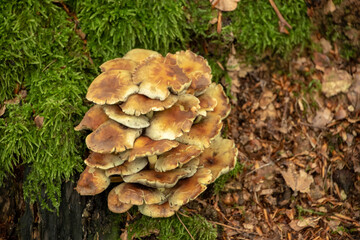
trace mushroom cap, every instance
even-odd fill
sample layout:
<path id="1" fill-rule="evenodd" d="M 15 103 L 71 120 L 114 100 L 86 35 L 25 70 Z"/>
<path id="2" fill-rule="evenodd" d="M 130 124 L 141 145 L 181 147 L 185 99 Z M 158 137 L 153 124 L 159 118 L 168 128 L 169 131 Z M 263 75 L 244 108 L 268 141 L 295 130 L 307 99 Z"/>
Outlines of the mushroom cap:
<path id="1" fill-rule="evenodd" d="M 191 177 L 186 179 L 180 180 L 176 186 L 171 190 L 172 193 L 168 199 L 170 206 L 181 206 L 198 197 L 201 193 L 205 191 L 207 187 L 205 186 L 210 183 L 212 179 L 212 175 L 210 170 L 205 168 L 201 168 Z"/>
<path id="2" fill-rule="evenodd" d="M 129 97 L 127 101 L 120 105 L 120 106 L 125 113 L 129 115 L 133 115 L 138 116 L 142 114 L 146 114 L 152 111 L 161 111 L 165 109 L 169 108 L 175 104 L 179 98 L 175 95 L 171 94 L 163 101 L 158 100 L 149 98 L 143 95 L 138 94 L 134 94 Z"/>
<path id="3" fill-rule="evenodd" d="M 214 182 L 219 176 L 228 172 L 235 167 L 237 158 L 238 151 L 236 147 L 233 140 L 225 139 L 221 138 L 221 136 L 217 136 L 212 142 L 209 148 L 205 149 L 199 157 L 200 161 L 200 165 L 207 169 L 211 170 L 212 174 L 212 182 Z"/>
<path id="4" fill-rule="evenodd" d="M 153 204 L 157 204 L 163 202 L 165 199 L 165 195 L 161 192 L 159 190 L 147 187 L 139 184 L 127 183 L 121 183 L 110 191 L 109 196 L 110 197 L 112 197 L 112 195 L 116 195 L 118 199 L 121 203 L 131 204 L 134 205 Z"/>
<path id="5" fill-rule="evenodd" d="M 151 138 L 145 136 L 141 136 L 135 140 L 133 148 L 127 153 L 129 157 L 129 161 L 132 161 L 138 157 L 143 157 L 147 156 L 158 155 L 168 151 L 175 147 L 176 147 L 180 144 L 178 142 L 169 140 L 160 140 L 156 141 L 151 139 Z"/>
<path id="6" fill-rule="evenodd" d="M 194 120 L 197 115 L 197 112 L 200 107 L 200 101 L 194 96 L 189 94 L 185 94 L 180 96 L 177 102 L 170 108 L 160 112 L 156 112 L 150 121 L 150 126 L 146 130 L 145 135 L 146 135 L 155 140 L 167 139 L 172 140 L 183 135 L 184 132 L 189 132 Z"/>
<path id="7" fill-rule="evenodd" d="M 224 91 L 222 86 L 220 84 L 212 83 L 207 89 L 204 94 L 204 95 L 208 95 L 216 99 L 217 100 L 217 104 L 213 111 L 208 113 L 208 115 L 217 115 L 221 116 L 221 120 L 222 120 L 228 116 L 231 110 L 231 106 L 229 102 L 229 98 L 226 95 Z"/>
<path id="8" fill-rule="evenodd" d="M 167 54 L 166 59 L 170 62 L 177 65 L 181 68 L 188 78 L 192 80 L 190 87 L 188 88 L 187 93 L 197 95 L 201 93 L 210 85 L 212 76 L 210 67 L 205 59 L 201 56 L 198 55 L 188 50 L 186 51 L 180 51 L 173 54 Z"/>
<path id="9" fill-rule="evenodd" d="M 138 206 L 139 211 L 144 215 L 155 218 L 162 218 L 169 217 L 175 214 L 175 212 L 179 210 L 180 206 L 175 206 L 171 207 L 168 202 L 166 202 L 160 205 L 156 204 L 148 205 L 149 204 Z"/>
<path id="10" fill-rule="evenodd" d="M 199 102 L 200 100 L 200 105 L 199 114 L 203 116 L 204 116 L 208 115 L 205 113 L 209 111 L 214 111 L 215 108 L 217 104 L 217 102 L 216 98 L 213 97 L 208 94 L 203 94 L 199 96 L 198 95 Z"/>
<path id="11" fill-rule="evenodd" d="M 190 174 L 191 174 L 191 170 L 186 168 L 179 168 L 166 172 L 157 172 L 154 170 L 144 170 L 140 172 L 131 175 L 125 176 L 123 178 L 124 182 L 133 183 L 137 183 L 142 184 L 149 187 L 158 188 L 169 188 L 173 187 L 177 183 L 179 179 L 186 177 Z"/>
<path id="12" fill-rule="evenodd" d="M 105 171 L 101 169 L 93 168 L 87 166 L 83 172 L 81 174 L 79 179 L 77 183 L 76 190 L 80 195 L 95 195 L 100 193 L 106 189 L 110 184 L 110 179 L 105 175 Z"/>
<path id="13" fill-rule="evenodd" d="M 104 123 L 93 132 L 86 137 L 86 144 L 89 149 L 95 152 L 102 153 L 113 153 L 113 152 L 117 153 L 122 152 L 128 149 L 132 148 L 135 140 L 140 134 L 142 130 L 134 129 L 129 129 L 122 126 L 118 123 L 112 120 L 108 120 L 108 121 Z"/>
<path id="14" fill-rule="evenodd" d="M 188 88 L 191 84 L 191 80 L 185 75 L 180 67 L 176 65 L 167 64 L 162 56 L 150 58 L 137 67 L 133 75 L 133 82 L 136 84 L 140 84 L 138 93 L 146 96 L 152 99 L 158 99 L 162 101 L 166 99 L 170 94 L 170 90 L 175 93 L 179 93 Z"/>
<path id="15" fill-rule="evenodd" d="M 134 204 L 129 204 L 123 203 L 119 201 L 118 196 L 111 191 L 108 196 L 108 207 L 111 212 L 118 213 L 123 213 L 129 210 L 133 205 Z M 111 193 L 113 194 L 110 194 Z"/>
<path id="16" fill-rule="evenodd" d="M 122 59 L 131 60 L 139 64 L 143 62 L 147 59 L 151 57 L 154 57 L 161 56 L 161 54 L 155 51 L 144 49 L 132 49 L 124 55 Z"/>
<path id="17" fill-rule="evenodd" d="M 202 149 L 207 148 L 209 147 L 212 140 L 213 139 L 220 134 L 223 124 L 222 120 L 221 122 L 221 117 L 216 115 L 211 115 L 204 118 L 198 123 L 194 124 L 193 124 L 189 132 L 183 134 L 183 135 L 176 139 L 178 141 L 182 143 L 189 144 L 197 146 Z"/>
<path id="18" fill-rule="evenodd" d="M 122 70 L 110 70 L 105 72 L 104 72 L 94 79 L 90 85 L 86 97 L 87 99 L 97 104 L 113 104 L 125 101 L 130 95 L 138 92 L 139 88 L 137 85 L 132 82 L 131 75 L 130 71 Z"/>
<path id="19" fill-rule="evenodd" d="M 113 70 L 126 70 L 132 72 L 133 72 L 138 64 L 136 62 L 129 59 L 116 58 L 103 63 L 100 67 L 101 71 L 103 72 Z"/>
<path id="20" fill-rule="evenodd" d="M 105 113 L 100 105 L 93 105 L 85 114 L 85 115 L 79 124 L 75 128 L 76 131 L 78 131 L 86 129 L 94 130 L 98 128 L 98 127 L 109 119 L 109 118 Z"/>
<path id="21" fill-rule="evenodd" d="M 144 116 L 133 116 L 125 114 L 118 105 L 104 105 L 103 108 L 105 112 L 109 117 L 111 119 L 127 127 L 136 129 L 145 128 L 149 126 L 150 124 L 148 118 Z"/>
<path id="22" fill-rule="evenodd" d="M 155 164 L 155 170 L 159 172 L 164 172 L 175 169 L 176 168 L 185 164 L 195 157 L 199 156 L 202 151 L 199 147 L 193 145 L 179 144 L 179 146 L 170 150 L 159 156 Z"/>
<path id="23" fill-rule="evenodd" d="M 137 158 L 133 161 L 127 161 L 123 164 L 122 165 L 107 169 L 105 172 L 106 176 L 117 175 L 122 175 L 122 176 L 134 174 L 142 170 L 148 163 L 148 162 L 147 158 Z"/>
<path id="24" fill-rule="evenodd" d="M 85 161 L 86 165 L 90 167 L 94 167 L 102 169 L 107 169 L 118 166 L 124 163 L 126 161 L 120 155 L 114 154 L 104 154 L 93 152 L 91 152 L 88 157 Z"/>
<path id="25" fill-rule="evenodd" d="M 215 2 L 217 4 L 213 5 L 213 6 L 219 10 L 222 11 L 233 11 L 235 10 L 237 6 L 237 2 L 241 1 L 239 0 L 211 0 L 209 1 L 213 3 Z"/>

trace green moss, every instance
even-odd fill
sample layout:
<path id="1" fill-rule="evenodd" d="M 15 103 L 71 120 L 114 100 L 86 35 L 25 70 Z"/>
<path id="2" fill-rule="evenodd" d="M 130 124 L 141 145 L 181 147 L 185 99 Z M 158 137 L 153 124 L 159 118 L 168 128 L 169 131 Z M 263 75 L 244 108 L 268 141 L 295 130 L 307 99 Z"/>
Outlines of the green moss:
<path id="1" fill-rule="evenodd" d="M 237 162 L 234 169 L 232 170 L 228 173 L 221 176 L 215 181 L 214 186 L 214 192 L 215 194 L 219 194 L 224 188 L 225 185 L 227 181 L 228 181 L 232 178 L 235 178 L 243 169 L 243 165 L 238 162 Z"/>
<path id="2" fill-rule="evenodd" d="M 132 239 L 133 237 L 141 239 L 143 237 L 149 236 L 152 234 L 157 234 L 156 239 L 165 240 L 186 240 L 191 239 L 189 234 L 176 216 L 171 217 L 167 218 L 153 218 L 142 216 L 142 217 L 129 225 L 128 230 L 128 239 Z M 209 240 L 216 239 L 217 235 L 217 231 L 215 227 L 208 222 L 205 218 L 199 215 L 195 215 L 190 217 L 186 217 L 179 215 L 179 217 L 194 238 L 195 239 Z"/>

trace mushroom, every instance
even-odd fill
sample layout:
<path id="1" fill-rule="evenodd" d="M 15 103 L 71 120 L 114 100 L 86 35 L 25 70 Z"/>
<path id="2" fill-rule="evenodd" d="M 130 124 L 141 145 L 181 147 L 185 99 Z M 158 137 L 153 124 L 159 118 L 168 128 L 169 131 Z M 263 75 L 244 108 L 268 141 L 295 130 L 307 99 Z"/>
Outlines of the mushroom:
<path id="1" fill-rule="evenodd" d="M 76 190 L 80 195 L 95 195 L 100 193 L 104 191 L 110 184 L 110 179 L 105 175 L 105 171 L 100 169 L 94 168 L 87 166 L 85 170 L 81 173 L 80 178 L 77 183 Z"/>
<path id="2" fill-rule="evenodd" d="M 86 165 L 90 167 L 94 167 L 102 169 L 107 169 L 118 166 L 124 163 L 125 161 L 126 160 L 119 155 L 117 154 L 104 154 L 93 152 L 91 152 L 87 159 L 85 161 Z"/>
<path id="3" fill-rule="evenodd" d="M 140 94 L 134 94 L 129 97 L 127 101 L 120 105 L 120 106 L 125 114 L 139 116 L 142 114 L 146 114 L 152 111 L 161 111 L 165 109 L 169 108 L 175 104 L 176 101 L 177 103 L 178 97 L 175 95 L 171 94 L 163 101 L 152 99 Z"/>
<path id="4" fill-rule="evenodd" d="M 133 49 L 122 57 L 107 61 L 100 66 L 102 73 L 90 84 L 86 98 L 96 104 L 85 115 L 76 130 L 89 129 L 93 131 L 86 137 L 86 145 L 91 151 L 85 162 L 87 166 L 79 179 L 76 189 L 81 195 L 92 195 L 100 193 L 109 186 L 110 182 L 122 182 L 109 192 L 107 203 L 111 212 L 122 213 L 136 205 L 142 214 L 153 217 L 169 217 L 179 210 L 181 206 L 198 197 L 207 187 L 212 182 L 235 166 L 237 151 L 233 141 L 221 138 L 220 134 L 224 119 L 230 112 L 230 103 L 221 85 L 211 82 L 211 69 L 205 59 L 188 50 L 166 55 L 165 57 L 154 51 L 142 49 Z"/>
<path id="5" fill-rule="evenodd" d="M 94 105 L 86 112 L 84 117 L 79 124 L 75 128 L 76 131 L 78 131 L 86 129 L 94 130 L 98 128 L 98 127 L 109 119 L 109 118 L 105 113 L 100 105 Z"/>
<path id="6" fill-rule="evenodd" d="M 214 182 L 219 176 L 228 172 L 235 167 L 238 151 L 235 147 L 234 141 L 226 139 L 221 138 L 221 136 L 217 136 L 211 144 L 210 147 L 205 149 L 199 157 L 200 161 L 200 165 L 207 169 L 211 170 L 212 178 L 211 182 Z"/>
<path id="7" fill-rule="evenodd" d="M 179 93 L 188 88 L 191 84 L 191 80 L 187 77 L 179 66 L 167 64 L 162 56 L 158 56 L 156 57 L 152 57 L 148 59 L 139 66 L 137 68 L 133 75 L 133 81 L 135 84 L 139 84 L 139 93 L 148 97 L 152 99 L 158 99 L 162 101 L 166 99 L 170 94 L 169 88 L 173 93 Z"/>
<path id="8" fill-rule="evenodd" d="M 129 129 L 122 126 L 116 122 L 112 120 L 108 120 L 108 121 L 104 123 L 93 132 L 86 137 L 86 144 L 89 149 L 95 152 L 102 153 L 113 153 L 113 152 L 117 153 L 122 152 L 128 149 L 132 148 L 135 140 L 140 134 L 142 130 L 133 129 Z"/>
<path id="9" fill-rule="evenodd" d="M 150 124 L 148 118 L 144 116 L 134 116 L 128 115 L 123 112 L 119 106 L 115 105 L 104 105 L 103 107 L 105 112 L 108 116 L 111 119 L 127 127 L 136 129 L 145 128 L 149 126 Z"/>
<path id="10" fill-rule="evenodd" d="M 148 163 L 148 160 L 145 158 L 137 158 L 133 161 L 127 161 L 123 164 L 122 165 L 110 168 L 105 171 L 105 175 L 109 177 L 109 176 L 116 175 L 123 175 L 121 176 L 131 175 L 136 173 L 140 171 L 145 168 Z"/>
<path id="11" fill-rule="evenodd" d="M 93 81 L 89 87 L 86 97 L 88 100 L 100 105 L 107 104 L 114 104 L 120 102 L 126 101 L 126 100 L 130 95 L 138 92 L 139 88 L 136 84 L 134 84 L 132 80 L 130 71 L 122 70 L 109 70 L 101 74 Z"/>
<path id="12" fill-rule="evenodd" d="M 150 126 L 146 130 L 145 135 L 146 135 L 155 140 L 167 139 L 172 140 L 183 135 L 184 132 L 189 132 L 194 120 L 197 115 L 197 110 L 200 109 L 199 100 L 194 96 L 189 94 L 185 94 L 180 96 L 177 102 L 170 108 L 160 112 L 156 112 L 150 121 Z"/>

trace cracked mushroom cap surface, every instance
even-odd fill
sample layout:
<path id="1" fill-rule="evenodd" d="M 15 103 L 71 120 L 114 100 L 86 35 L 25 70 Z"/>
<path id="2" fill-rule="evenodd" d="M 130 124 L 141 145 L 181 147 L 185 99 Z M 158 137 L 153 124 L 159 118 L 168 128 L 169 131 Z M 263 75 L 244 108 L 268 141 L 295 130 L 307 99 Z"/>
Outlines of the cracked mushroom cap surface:
<path id="1" fill-rule="evenodd" d="M 144 116 L 133 116 L 125 114 L 118 105 L 104 105 L 103 108 L 105 112 L 108 116 L 111 119 L 127 127 L 132 128 L 139 129 L 148 127 L 150 124 L 148 118 Z"/>
<path id="2" fill-rule="evenodd" d="M 144 215 L 155 218 L 163 218 L 172 216 L 176 213 L 175 212 L 179 210 L 180 206 L 175 206 L 171 207 L 168 202 L 166 202 L 164 203 L 159 205 L 157 204 L 147 205 L 149 204 L 138 206 L 139 211 Z"/>
<path id="3" fill-rule="evenodd" d="M 146 114 L 152 111 L 162 111 L 162 110 L 170 108 L 172 106 L 177 102 L 178 98 L 176 95 L 171 94 L 163 101 L 158 100 L 156 99 L 152 99 L 140 94 L 134 94 L 129 97 L 127 101 L 120 105 L 120 106 L 125 114 L 139 116 L 143 114 Z"/>
<path id="4" fill-rule="evenodd" d="M 95 195 L 100 193 L 104 191 L 110 184 L 110 179 L 105 175 L 105 171 L 101 169 L 93 168 L 87 166 L 83 172 L 81 174 L 79 179 L 77 183 L 76 190 L 80 195 Z"/>
<path id="5" fill-rule="evenodd" d="M 98 128 L 98 127 L 109 119 L 109 118 L 105 113 L 100 105 L 93 105 L 85 114 L 85 115 L 79 124 L 75 128 L 76 132 L 77 131 L 88 129 L 93 131 Z"/>
<path id="6" fill-rule="evenodd" d="M 86 144 L 88 148 L 94 152 L 103 153 L 119 153 L 131 148 L 132 148 L 135 140 L 141 133 L 141 130 L 135 129 L 126 128 L 122 126 L 118 123 L 112 120 L 108 120 L 108 121 L 104 123 L 93 132 L 86 137 Z"/>
<path id="7" fill-rule="evenodd" d="M 170 188 L 174 186 L 180 179 L 186 177 L 190 174 L 192 173 L 190 169 L 184 168 L 178 168 L 180 169 L 176 169 L 166 172 L 157 172 L 154 170 L 144 170 L 140 172 L 131 175 L 125 176 L 123 178 L 124 182 L 133 183 L 138 183 L 149 187 L 158 188 Z"/>
<path id="8" fill-rule="evenodd" d="M 139 157 L 143 157 L 147 156 L 158 155 L 168 151 L 175 147 L 176 147 L 180 144 L 178 142 L 170 140 L 153 140 L 150 138 L 145 136 L 141 136 L 135 140 L 133 148 L 127 153 L 129 157 L 128 161 L 132 161 L 135 159 Z"/>
<path id="9" fill-rule="evenodd" d="M 207 169 L 211 170 L 212 174 L 212 182 L 214 182 L 219 176 L 228 172 L 234 168 L 236 164 L 238 151 L 235 145 L 233 140 L 220 138 L 222 136 L 217 136 L 212 142 L 209 148 L 205 149 L 199 157 L 200 161 L 200 165 Z"/>
<path id="10" fill-rule="evenodd" d="M 90 85 L 86 97 L 88 100 L 100 105 L 109 104 L 114 104 L 126 101 L 129 96 L 133 94 L 138 92 L 139 88 L 132 80 L 130 71 L 122 70 L 111 70 L 104 72 L 94 79 Z"/>
<path id="11" fill-rule="evenodd" d="M 124 176 L 134 174 L 140 171 L 145 168 L 148 163 L 148 162 L 147 158 L 137 158 L 133 161 L 127 161 L 124 163 L 122 165 L 110 168 L 105 171 L 106 176 L 119 175 Z"/>
<path id="12" fill-rule="evenodd" d="M 110 195 L 116 195 L 118 199 L 121 203 L 131 204 L 134 205 L 153 204 L 157 204 L 162 202 L 165 200 L 165 196 L 163 193 L 156 189 L 147 187 L 139 184 L 127 183 L 121 183 L 110 191 L 109 196 L 109 197 L 113 197 Z"/>
<path id="13" fill-rule="evenodd" d="M 155 51 L 144 49 L 132 49 L 124 55 L 122 59 L 131 60 L 139 64 L 143 62 L 147 59 L 153 57 L 157 57 L 161 56 L 161 54 Z"/>
<path id="14" fill-rule="evenodd" d="M 101 71 L 103 72 L 113 70 L 126 70 L 130 72 L 133 72 L 138 64 L 136 62 L 129 59 L 117 58 L 116 58 L 103 63 L 100 67 Z"/>
<path id="15" fill-rule="evenodd" d="M 200 109 L 199 100 L 194 96 L 189 94 L 185 94 L 180 96 L 177 102 L 170 108 L 160 112 L 155 112 L 154 115 L 150 121 L 150 126 L 146 130 L 145 134 L 152 139 L 157 140 L 166 139 L 173 140 L 176 138 L 181 136 L 185 132 L 189 132 L 193 123 L 194 119 L 196 118 L 198 109 Z"/>
<path id="16" fill-rule="evenodd" d="M 201 149 L 207 148 L 209 147 L 211 142 L 214 138 L 220 134 L 223 124 L 222 120 L 221 122 L 221 117 L 217 115 L 211 115 L 202 119 L 199 123 L 193 124 L 189 132 L 183 134 L 183 135 L 176 139 L 177 140 L 182 143 L 198 146 Z"/>
<path id="17" fill-rule="evenodd" d="M 186 179 L 180 180 L 176 186 L 171 190 L 172 193 L 168 199 L 170 206 L 181 206 L 185 204 L 199 196 L 203 192 L 207 189 L 207 184 L 211 183 L 212 177 L 211 171 L 205 168 L 201 168 L 191 177 Z"/>
<path id="18" fill-rule="evenodd" d="M 159 56 L 150 58 L 137 67 L 137 68 L 133 74 L 133 81 L 135 84 L 139 84 L 139 91 L 138 93 L 146 96 L 152 99 L 158 99 L 164 101 L 170 94 L 170 90 L 175 93 L 179 93 L 183 91 L 189 87 L 192 81 L 187 77 L 179 66 L 166 63 L 164 58 Z"/>
<path id="19" fill-rule="evenodd" d="M 91 152 L 88 157 L 85 161 L 86 165 L 90 167 L 94 167 L 102 169 L 107 169 L 118 166 L 124 163 L 126 161 L 122 157 L 116 154 L 104 154 L 93 152 Z"/>
<path id="20" fill-rule="evenodd" d="M 179 144 L 179 146 L 170 150 L 170 151 L 166 152 L 159 156 L 155 164 L 155 170 L 159 172 L 164 172 L 172 170 L 187 163 L 192 159 L 198 156 L 199 156 L 202 151 L 199 147 L 193 145 Z"/>
<path id="21" fill-rule="evenodd" d="M 193 94 L 197 95 L 201 93 L 210 85 L 212 76 L 210 67 L 205 59 L 201 56 L 198 55 L 188 50 L 186 51 L 180 51 L 174 54 L 168 54 L 166 57 L 168 61 L 179 66 L 183 71 L 190 80 L 191 78 L 191 84 L 187 91 L 187 93 Z"/>

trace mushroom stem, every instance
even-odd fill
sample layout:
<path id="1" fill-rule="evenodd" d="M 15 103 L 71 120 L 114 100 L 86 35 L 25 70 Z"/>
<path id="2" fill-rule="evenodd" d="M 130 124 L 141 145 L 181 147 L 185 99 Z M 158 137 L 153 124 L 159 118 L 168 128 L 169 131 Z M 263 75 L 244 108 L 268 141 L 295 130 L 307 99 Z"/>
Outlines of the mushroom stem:
<path id="1" fill-rule="evenodd" d="M 157 156 L 155 155 L 151 155 L 153 156 L 148 156 L 149 165 L 150 169 L 154 169 L 157 159 Z"/>
<path id="2" fill-rule="evenodd" d="M 110 182 L 115 183 L 119 182 L 123 182 L 123 180 L 121 176 L 114 176 L 110 177 Z"/>
<path id="3" fill-rule="evenodd" d="M 199 115 L 198 115 L 195 120 L 194 123 L 194 124 L 198 123 L 202 120 L 203 116 Z"/>
<path id="4" fill-rule="evenodd" d="M 153 113 L 155 112 L 151 111 L 150 112 L 146 114 L 146 118 L 147 116 L 150 120 L 153 116 Z"/>

